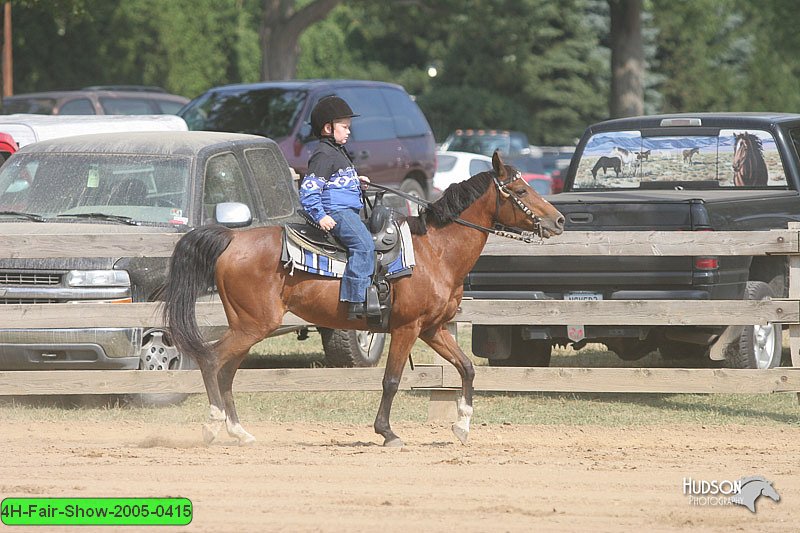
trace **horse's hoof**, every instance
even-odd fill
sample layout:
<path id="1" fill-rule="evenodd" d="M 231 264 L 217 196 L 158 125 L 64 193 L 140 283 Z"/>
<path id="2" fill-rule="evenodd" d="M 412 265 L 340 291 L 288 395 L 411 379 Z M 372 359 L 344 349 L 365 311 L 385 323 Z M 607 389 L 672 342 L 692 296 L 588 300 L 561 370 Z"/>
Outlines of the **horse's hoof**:
<path id="1" fill-rule="evenodd" d="M 469 429 L 464 429 L 466 428 L 459 426 L 457 422 L 451 428 L 456 437 L 459 439 L 462 445 L 465 445 L 467 442 L 469 434 Z"/>
<path id="2" fill-rule="evenodd" d="M 404 447 L 404 443 L 400 438 L 394 437 L 395 438 L 385 440 L 383 446 L 389 448 L 400 448 Z"/>
<path id="3" fill-rule="evenodd" d="M 256 442 L 256 438 L 252 435 L 248 433 L 244 436 L 239 437 L 239 446 L 248 446 L 252 445 Z"/>

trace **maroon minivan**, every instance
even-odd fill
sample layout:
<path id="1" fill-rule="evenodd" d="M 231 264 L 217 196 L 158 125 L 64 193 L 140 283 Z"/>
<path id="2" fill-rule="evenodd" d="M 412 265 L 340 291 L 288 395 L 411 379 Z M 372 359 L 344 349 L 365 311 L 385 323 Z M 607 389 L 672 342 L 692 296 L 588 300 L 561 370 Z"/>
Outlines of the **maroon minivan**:
<path id="1" fill-rule="evenodd" d="M 435 141 L 429 124 L 416 104 L 401 86 L 383 82 L 352 80 L 293 80 L 285 81 L 231 85 L 212 88 L 186 105 L 179 114 L 185 119 L 190 130 L 205 130 L 255 134 L 271 138 L 278 143 L 287 160 L 301 177 L 306 173 L 308 160 L 319 141 L 311 135 L 310 113 L 317 101 L 325 96 L 336 95 L 346 100 L 358 117 L 353 119 L 350 138 L 345 146 L 351 155 L 359 173 L 378 183 L 396 187 L 418 197 L 429 198 L 432 191 L 432 178 L 435 171 Z"/>

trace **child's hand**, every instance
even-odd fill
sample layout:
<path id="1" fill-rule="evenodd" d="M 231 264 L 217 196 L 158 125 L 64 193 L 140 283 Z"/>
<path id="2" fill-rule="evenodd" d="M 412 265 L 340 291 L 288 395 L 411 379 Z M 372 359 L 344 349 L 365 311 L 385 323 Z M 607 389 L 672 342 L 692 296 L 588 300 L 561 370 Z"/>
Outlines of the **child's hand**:
<path id="1" fill-rule="evenodd" d="M 362 189 L 365 190 L 369 187 L 370 181 L 369 177 L 363 176 L 358 176 L 359 181 L 360 180 Z"/>
<path id="2" fill-rule="evenodd" d="M 323 230 L 328 231 L 332 230 L 336 225 L 335 221 L 330 215 L 326 215 L 319 221 L 319 225 Z"/>

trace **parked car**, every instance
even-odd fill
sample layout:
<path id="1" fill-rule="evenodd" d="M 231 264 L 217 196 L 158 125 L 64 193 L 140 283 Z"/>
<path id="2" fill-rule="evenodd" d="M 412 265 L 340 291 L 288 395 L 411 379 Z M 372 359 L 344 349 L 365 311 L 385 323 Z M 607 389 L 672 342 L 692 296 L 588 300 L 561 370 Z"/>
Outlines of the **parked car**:
<path id="1" fill-rule="evenodd" d="M 141 132 L 76 136 L 37 142 L 19 149 L 0 169 L 0 233 L 131 233 L 186 232 L 202 224 L 220 222 L 233 227 L 252 225 L 278 225 L 302 220 L 296 212 L 300 204 L 288 165 L 276 143 L 259 136 L 226 133 L 222 132 Z M 106 302 L 116 312 L 124 312 L 124 303 L 155 300 L 155 292 L 165 278 L 169 257 L 87 257 L 76 259 L 0 259 L 0 303 Z M 0 370 L 71 369 L 136 369 L 159 370 L 188 368 L 191 362 L 172 346 L 167 331 L 158 328 L 0 329 Z M 183 398 L 180 394 L 145 398 L 149 403 L 170 403 Z M 286 327 L 278 333 L 297 331 L 298 327 Z M 158 362 L 151 360 L 154 354 L 160 355 Z"/>
<path id="2" fill-rule="evenodd" d="M 541 157 L 544 170 L 552 179 L 552 193 L 555 194 L 562 192 L 564 187 L 564 178 L 575 150 L 575 146 L 532 146 L 532 152 Z"/>
<path id="3" fill-rule="evenodd" d="M 526 134 L 522 132 L 492 129 L 457 129 L 447 137 L 439 149 L 445 151 L 458 151 L 476 153 L 491 157 L 497 149 L 504 156 L 515 157 L 530 154 L 530 145 Z"/>
<path id="4" fill-rule="evenodd" d="M 416 104 L 401 86 L 382 82 L 351 80 L 299 80 L 214 87 L 190 102 L 180 113 L 191 130 L 223 131 L 256 134 L 271 138 L 277 142 L 290 165 L 301 177 L 305 175 L 309 158 L 317 146 L 318 140 L 311 134 L 310 112 L 320 98 L 330 95 L 342 96 L 359 116 L 353 119 L 350 139 L 345 146 L 351 155 L 360 174 L 368 176 L 375 183 L 397 187 L 410 194 L 426 199 L 432 192 L 432 180 L 435 169 L 435 143 L 429 124 Z"/>
<path id="5" fill-rule="evenodd" d="M 0 165 L 8 159 L 10 155 L 16 152 L 18 148 L 18 146 L 15 140 L 10 134 L 0 131 Z"/>
<path id="6" fill-rule="evenodd" d="M 440 196 L 451 184 L 457 183 L 465 180 L 472 176 L 481 172 L 492 170 L 492 162 L 491 158 L 483 155 L 471 153 L 451 151 L 443 151 L 439 150 L 436 154 L 437 167 L 433 182 L 436 197 Z"/>
<path id="7" fill-rule="evenodd" d="M 114 115 L 123 114 L 132 115 L 165 114 L 176 114 L 190 100 L 186 97 L 153 90 L 111 90 L 87 88 L 75 91 L 55 91 L 20 94 L 3 98 L 2 114 L 28 113 L 50 115 Z"/>
<path id="8" fill-rule="evenodd" d="M 135 131 L 188 131 L 187 125 L 183 119 L 174 115 L 60 115 L 16 114 L 12 115 L 0 115 L 0 132 L 10 135 L 18 148 L 22 147 L 34 142 L 70 136 L 94 133 L 117 133 Z"/>
<path id="9" fill-rule="evenodd" d="M 511 165 L 517 168 L 522 174 L 522 178 L 538 193 L 542 195 L 548 195 L 553 193 L 553 180 L 550 175 L 546 173 L 542 159 L 528 155 L 509 159 L 506 161 Z"/>

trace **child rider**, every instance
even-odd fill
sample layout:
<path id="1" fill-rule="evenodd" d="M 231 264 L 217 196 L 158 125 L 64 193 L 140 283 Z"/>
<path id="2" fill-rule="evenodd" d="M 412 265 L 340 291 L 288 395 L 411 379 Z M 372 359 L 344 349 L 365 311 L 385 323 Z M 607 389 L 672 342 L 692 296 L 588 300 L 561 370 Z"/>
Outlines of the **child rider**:
<path id="1" fill-rule="evenodd" d="M 366 292 L 374 272 L 375 250 L 371 234 L 361 219 L 359 213 L 363 206 L 361 190 L 369 185 L 369 178 L 358 175 L 353 162 L 344 148 L 350 134 L 351 118 L 357 116 L 341 97 L 329 96 L 318 101 L 311 114 L 312 133 L 320 139 L 318 147 L 309 159 L 308 170 L 300 188 L 300 200 L 304 209 L 323 230 L 331 232 L 348 250 L 347 261 L 340 287 L 340 301 L 348 302 L 348 319 L 352 320 L 360 316 L 366 316 Z"/>

